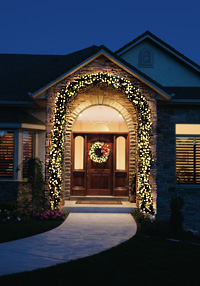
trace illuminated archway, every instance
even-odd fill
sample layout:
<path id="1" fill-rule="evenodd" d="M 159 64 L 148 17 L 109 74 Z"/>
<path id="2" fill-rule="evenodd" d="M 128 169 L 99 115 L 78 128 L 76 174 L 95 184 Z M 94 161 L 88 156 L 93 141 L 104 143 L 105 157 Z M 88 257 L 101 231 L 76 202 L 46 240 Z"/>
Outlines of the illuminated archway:
<path id="1" fill-rule="evenodd" d="M 74 98 L 79 91 L 89 86 L 95 86 L 101 84 L 105 84 L 114 88 L 122 91 L 137 109 L 138 113 L 138 129 L 137 133 L 138 137 L 138 149 L 139 161 L 138 176 L 139 194 L 141 199 L 140 206 L 141 210 L 147 213 L 154 214 L 153 200 L 151 193 L 151 188 L 149 178 L 151 168 L 152 156 L 150 148 L 150 133 L 152 124 L 149 106 L 145 98 L 131 82 L 123 78 L 105 73 L 93 74 L 85 75 L 71 82 L 57 94 L 55 111 L 54 116 L 54 123 L 52 133 L 52 149 L 50 155 L 50 168 L 49 166 L 50 178 L 49 184 L 50 192 L 50 201 L 52 209 L 57 209 L 60 199 L 62 178 L 63 162 L 64 140 L 64 132 L 66 108 L 68 102 Z"/>

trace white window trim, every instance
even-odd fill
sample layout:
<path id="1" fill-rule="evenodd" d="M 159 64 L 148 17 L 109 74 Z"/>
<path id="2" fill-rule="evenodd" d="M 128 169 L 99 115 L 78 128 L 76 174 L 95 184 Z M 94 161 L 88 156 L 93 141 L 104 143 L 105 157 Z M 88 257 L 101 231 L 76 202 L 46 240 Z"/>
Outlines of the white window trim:
<path id="1" fill-rule="evenodd" d="M 0 177 L 0 181 L 7 181 L 20 182 L 27 181 L 27 179 L 24 179 L 23 176 L 23 172 L 22 168 L 23 164 L 23 132 L 26 132 L 33 131 L 32 129 L 26 130 L 28 129 L 19 129 L 15 130 L 11 129 L 4 129 L 2 128 L 1 130 L 14 133 L 14 138 L 13 161 L 13 174 L 12 178 L 6 178 Z M 34 130 L 36 132 L 35 133 L 33 141 L 33 156 L 36 157 L 38 156 L 39 149 L 38 142 L 38 131 Z"/>

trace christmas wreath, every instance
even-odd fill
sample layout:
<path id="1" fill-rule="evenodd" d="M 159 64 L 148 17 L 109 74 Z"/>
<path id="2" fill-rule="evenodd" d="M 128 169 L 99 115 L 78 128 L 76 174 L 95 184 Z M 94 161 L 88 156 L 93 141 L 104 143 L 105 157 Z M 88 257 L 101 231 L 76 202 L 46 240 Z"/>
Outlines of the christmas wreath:
<path id="1" fill-rule="evenodd" d="M 89 152 L 90 159 L 94 162 L 99 163 L 103 163 L 107 161 L 109 157 L 110 153 L 110 150 L 108 145 L 104 143 L 100 142 L 96 142 L 90 147 Z"/>

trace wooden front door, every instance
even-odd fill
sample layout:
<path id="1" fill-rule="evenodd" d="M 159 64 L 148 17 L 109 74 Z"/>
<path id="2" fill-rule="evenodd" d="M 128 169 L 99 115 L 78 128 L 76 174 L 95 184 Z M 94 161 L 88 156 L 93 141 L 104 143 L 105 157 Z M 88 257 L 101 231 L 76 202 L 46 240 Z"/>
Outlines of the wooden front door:
<path id="1" fill-rule="evenodd" d="M 72 135 L 71 155 L 72 153 L 71 172 L 71 196 L 84 196 L 88 195 L 103 196 L 128 196 L 128 164 L 129 152 L 128 133 L 105 133 L 101 132 L 97 133 L 91 132 L 86 133 L 78 132 L 73 132 Z M 107 144 L 110 150 L 110 154 L 108 160 L 102 163 L 98 163 L 91 160 L 89 153 L 90 147 L 96 142 L 101 142 Z M 119 162 L 118 158 L 123 152 L 123 162 Z M 123 138 L 122 142 L 119 141 Z"/>
<path id="2" fill-rule="evenodd" d="M 113 195 L 113 191 L 112 188 L 113 184 L 112 180 L 113 170 L 113 136 L 109 134 L 88 134 L 87 139 L 87 167 L 86 165 L 87 173 L 87 187 L 86 194 L 89 195 L 104 195 L 109 196 Z M 89 150 L 92 145 L 93 144 L 98 141 L 107 144 L 108 144 L 110 150 L 110 154 L 107 161 L 103 163 L 98 163 L 91 160 L 89 154 Z"/>

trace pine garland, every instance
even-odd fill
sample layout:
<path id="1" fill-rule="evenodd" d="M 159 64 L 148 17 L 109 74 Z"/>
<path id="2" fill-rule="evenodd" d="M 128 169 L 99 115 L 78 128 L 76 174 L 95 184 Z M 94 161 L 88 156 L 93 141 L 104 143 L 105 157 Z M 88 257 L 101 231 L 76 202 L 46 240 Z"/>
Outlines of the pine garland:
<path id="1" fill-rule="evenodd" d="M 150 111 L 148 104 L 145 98 L 136 87 L 133 86 L 131 82 L 123 78 L 105 73 L 98 73 L 96 74 L 91 74 L 82 76 L 69 84 L 58 93 L 56 101 L 56 105 L 54 117 L 54 126 L 52 132 L 52 149 L 50 155 L 50 165 L 49 169 L 50 175 L 50 180 L 49 184 L 51 209 L 57 209 L 60 200 L 61 192 L 62 175 L 64 144 L 64 130 L 65 122 L 66 106 L 76 95 L 80 91 L 86 87 L 91 85 L 95 86 L 103 83 L 114 88 L 122 91 L 137 109 L 138 113 L 138 143 L 139 165 L 138 177 L 139 193 L 141 200 L 141 204 L 140 206 L 142 211 L 150 214 L 154 214 L 153 200 L 151 193 L 151 188 L 149 180 L 150 170 L 151 170 L 152 156 L 150 148 L 150 138 L 151 124 L 152 126 Z"/>

